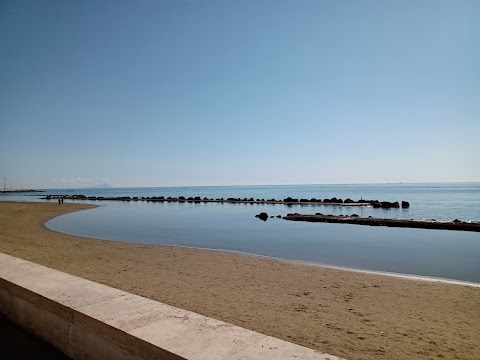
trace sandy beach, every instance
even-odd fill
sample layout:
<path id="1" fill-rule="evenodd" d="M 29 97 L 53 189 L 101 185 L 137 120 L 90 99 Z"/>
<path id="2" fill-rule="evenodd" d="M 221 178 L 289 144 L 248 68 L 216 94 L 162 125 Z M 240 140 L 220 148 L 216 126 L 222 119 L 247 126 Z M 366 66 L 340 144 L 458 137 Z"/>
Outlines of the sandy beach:
<path id="1" fill-rule="evenodd" d="M 24 203 L 0 202 L 0 252 L 25 259 L 94 281 L 218 319 L 347 359 L 480 359 L 480 287 L 408 279 L 376 274 L 371 274 L 224 252 L 165 246 L 146 245 L 89 239 L 53 232 L 43 225 L 46 220 L 65 213 L 92 208 L 89 204 Z"/>

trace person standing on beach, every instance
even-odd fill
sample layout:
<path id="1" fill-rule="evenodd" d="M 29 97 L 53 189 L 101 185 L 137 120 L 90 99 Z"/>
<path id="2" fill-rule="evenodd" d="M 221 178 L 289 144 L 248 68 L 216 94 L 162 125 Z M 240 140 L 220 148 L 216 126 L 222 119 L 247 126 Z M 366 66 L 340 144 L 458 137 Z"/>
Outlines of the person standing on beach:
<path id="1" fill-rule="evenodd" d="M 58 201 L 58 205 L 61 205 L 61 199 L 59 197 Z"/>
<path id="2" fill-rule="evenodd" d="M 64 201 L 64 197 L 62 197 L 61 199 L 61 203 L 63 206 Z"/>

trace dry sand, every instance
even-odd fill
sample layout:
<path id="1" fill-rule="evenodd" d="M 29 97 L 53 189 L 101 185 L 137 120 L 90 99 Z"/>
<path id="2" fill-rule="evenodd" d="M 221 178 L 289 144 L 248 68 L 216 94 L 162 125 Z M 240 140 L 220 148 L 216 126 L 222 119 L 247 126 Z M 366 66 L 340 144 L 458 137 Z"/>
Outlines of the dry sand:
<path id="1" fill-rule="evenodd" d="M 480 288 L 468 286 L 398 278 L 383 275 L 362 273 L 217 251 L 200 250 L 167 246 L 155 246 L 88 239 L 53 232 L 42 226 L 46 220 L 61 214 L 91 207 L 85 204 L 20 203 L 0 202 L 0 252 L 25 259 L 75 275 L 273 336 L 321 351 L 349 359 L 480 359 Z"/>

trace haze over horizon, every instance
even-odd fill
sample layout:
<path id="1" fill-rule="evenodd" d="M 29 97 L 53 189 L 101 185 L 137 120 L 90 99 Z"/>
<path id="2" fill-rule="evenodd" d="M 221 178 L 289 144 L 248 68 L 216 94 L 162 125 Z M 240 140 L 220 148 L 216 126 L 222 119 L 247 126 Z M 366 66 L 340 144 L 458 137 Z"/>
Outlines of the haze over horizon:
<path id="1" fill-rule="evenodd" d="M 214 184 L 208 185 L 170 185 L 148 186 L 120 186 L 112 185 L 108 183 L 98 184 L 88 181 L 86 184 L 84 181 L 83 185 L 73 184 L 60 185 L 60 186 L 54 188 L 44 187 L 14 187 L 7 186 L 7 190 L 20 190 L 24 189 L 35 190 L 58 189 L 71 190 L 75 190 L 109 188 L 113 189 L 132 188 L 164 188 L 189 187 L 189 188 L 198 187 L 263 187 L 302 185 L 306 186 L 325 185 L 346 185 L 344 186 L 353 185 L 396 185 L 400 184 L 407 185 L 414 185 L 423 184 L 427 185 L 436 184 L 440 185 L 443 184 L 470 184 L 479 185 L 480 181 L 452 182 L 422 182 L 418 183 L 410 182 L 400 182 L 356 183 L 325 183 L 311 184 L 307 183 L 283 184 L 228 184 L 218 185 Z"/>
<path id="2" fill-rule="evenodd" d="M 237 1 L 88 1 L 78 2 L 59 1 L 1 1 L 0 7 L 0 178 L 7 178 L 7 188 L 77 188 L 108 184 L 114 187 L 143 186 L 247 185 L 364 183 L 480 182 L 480 2 L 435 0 L 415 1 Z"/>

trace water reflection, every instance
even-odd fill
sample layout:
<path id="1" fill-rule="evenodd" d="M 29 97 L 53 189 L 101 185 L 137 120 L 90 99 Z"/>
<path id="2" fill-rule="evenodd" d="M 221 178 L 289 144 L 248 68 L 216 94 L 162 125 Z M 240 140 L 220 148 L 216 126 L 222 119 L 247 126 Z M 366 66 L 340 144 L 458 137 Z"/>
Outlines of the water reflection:
<path id="1" fill-rule="evenodd" d="M 178 245 L 225 250 L 357 268 L 431 276 L 469 281 L 480 282 L 480 237 L 478 233 L 436 230 L 373 227 L 356 225 L 292 222 L 274 218 L 264 222 L 254 218 L 257 213 L 266 212 L 270 215 L 285 215 L 290 212 L 308 213 L 321 212 L 335 214 L 349 215 L 353 213 L 368 217 L 371 208 L 348 208 L 340 206 L 301 206 L 212 203 L 186 203 L 106 202 L 102 207 L 61 216 L 48 222 L 47 227 L 59 231 L 94 238 L 153 244 Z"/>

